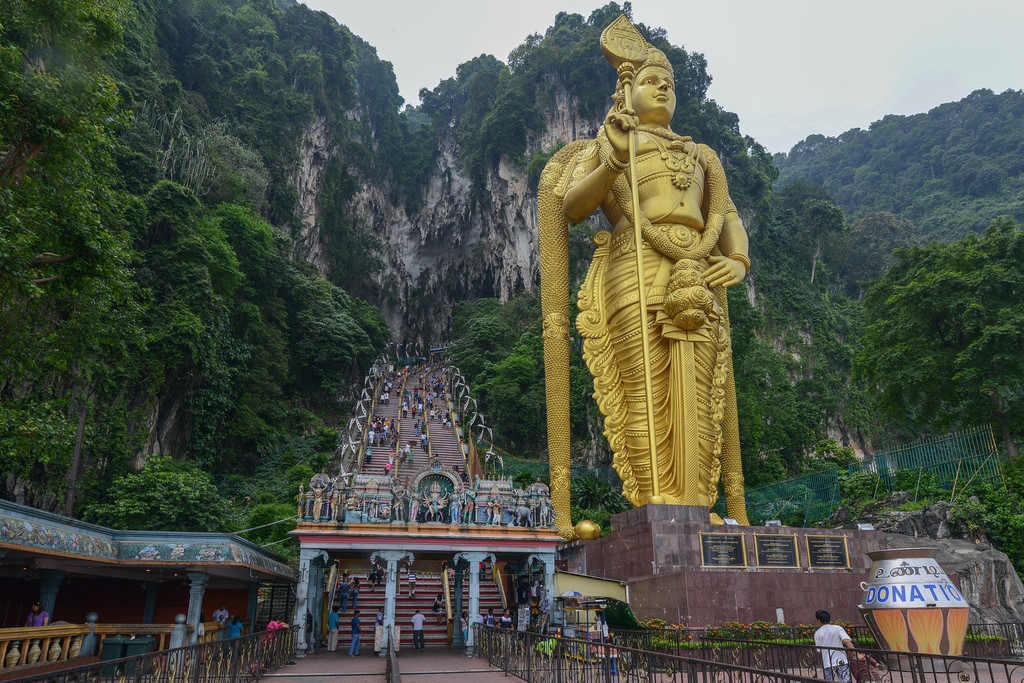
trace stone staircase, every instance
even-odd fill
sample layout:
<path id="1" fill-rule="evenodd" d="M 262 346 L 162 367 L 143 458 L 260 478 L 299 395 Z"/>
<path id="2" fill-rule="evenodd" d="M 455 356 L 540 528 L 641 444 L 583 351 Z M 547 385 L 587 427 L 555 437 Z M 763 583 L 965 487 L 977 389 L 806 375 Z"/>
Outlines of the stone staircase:
<path id="1" fill-rule="evenodd" d="M 396 600 L 396 624 L 401 628 L 400 649 L 412 649 L 412 617 L 417 609 L 427 618 L 424 625 L 424 640 L 427 647 L 449 645 L 447 621 L 439 625 L 432 609 L 434 598 L 443 591 L 440 574 L 418 572 L 415 597 L 409 597 L 407 570 L 403 569 L 399 574 L 399 590 Z M 385 589 L 383 585 L 372 590 L 362 580 L 357 606 L 360 612 L 361 628 L 361 652 L 372 651 L 375 619 L 378 608 L 384 609 Z M 500 589 L 488 572 L 480 576 L 480 613 L 486 615 L 489 609 L 493 609 L 496 619 L 503 611 Z M 350 603 L 340 619 L 338 652 L 347 651 L 351 642 L 351 620 L 353 611 Z M 468 612 L 469 602 L 469 579 L 467 574 L 463 582 L 463 609 Z M 364 570 L 352 572 L 357 576 L 366 576 L 371 569 L 368 563 Z M 336 592 L 334 605 L 339 605 L 340 601 Z M 453 593 L 453 613 L 454 617 L 454 597 Z"/>
<path id="2" fill-rule="evenodd" d="M 399 480 L 403 481 L 430 464 L 426 455 L 423 451 L 415 430 L 416 423 L 426 423 L 431 456 L 440 457 L 442 464 L 463 470 L 465 465 L 456 435 L 453 430 L 444 428 L 442 420 L 429 420 L 429 408 L 426 408 L 427 418 L 421 416 L 401 418 L 402 388 L 400 383 L 396 382 L 388 405 L 378 403 L 374 407 L 374 415 L 391 421 L 393 425 L 398 424 L 399 438 L 398 445 L 412 444 L 413 465 L 401 463 L 396 449 L 395 467 Z M 383 476 L 392 446 L 374 446 L 370 463 L 363 463 L 361 474 Z M 405 384 L 411 404 L 414 390 L 418 390 L 418 396 L 423 397 L 424 391 L 432 389 L 435 377 L 433 373 L 420 380 L 418 373 L 411 372 Z M 434 407 L 446 412 L 449 408 L 443 390 L 441 397 L 433 397 Z"/>

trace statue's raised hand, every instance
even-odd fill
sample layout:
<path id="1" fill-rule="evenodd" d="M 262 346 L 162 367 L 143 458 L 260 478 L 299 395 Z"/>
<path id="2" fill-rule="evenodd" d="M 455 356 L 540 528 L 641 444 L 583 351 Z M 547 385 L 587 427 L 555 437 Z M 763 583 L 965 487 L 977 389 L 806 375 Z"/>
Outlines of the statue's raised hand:
<path id="1" fill-rule="evenodd" d="M 628 149 L 630 133 L 639 126 L 639 121 L 634 110 L 625 108 L 621 110 L 609 113 L 604 124 L 605 133 L 612 147 L 613 152 L 618 160 L 623 163 L 628 163 Z"/>

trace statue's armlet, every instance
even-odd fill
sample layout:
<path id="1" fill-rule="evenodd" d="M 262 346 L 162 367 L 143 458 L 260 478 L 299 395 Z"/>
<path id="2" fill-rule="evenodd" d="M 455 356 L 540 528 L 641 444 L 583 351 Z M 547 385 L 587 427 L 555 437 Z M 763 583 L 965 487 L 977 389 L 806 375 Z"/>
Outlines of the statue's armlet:
<path id="1" fill-rule="evenodd" d="M 705 192 L 703 209 L 705 217 L 711 209 L 710 205 L 713 196 L 717 196 L 719 206 L 715 207 L 724 215 L 738 214 L 735 204 L 729 195 L 727 180 L 723 165 L 714 150 L 708 145 L 702 143 L 698 145 L 705 163 L 705 177 L 711 191 Z"/>
<path id="2" fill-rule="evenodd" d="M 562 180 L 555 190 L 557 196 L 564 197 L 568 190 L 575 186 L 594 171 L 601 163 L 599 156 L 599 146 L 597 141 L 593 140 L 580 150 L 573 159 L 566 167 L 566 171 L 563 175 Z"/>

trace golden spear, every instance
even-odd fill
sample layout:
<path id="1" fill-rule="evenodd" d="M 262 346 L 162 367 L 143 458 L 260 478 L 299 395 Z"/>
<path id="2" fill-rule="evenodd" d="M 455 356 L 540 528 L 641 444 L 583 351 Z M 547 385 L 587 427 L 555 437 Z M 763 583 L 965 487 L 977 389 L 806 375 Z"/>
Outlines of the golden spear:
<path id="1" fill-rule="evenodd" d="M 638 143 L 638 130 L 633 126 L 629 132 L 628 145 L 633 224 L 638 284 L 638 304 L 640 308 L 640 318 L 648 432 L 652 479 L 652 492 L 648 502 L 662 505 L 665 501 L 660 492 L 660 488 L 653 400 L 646 288 L 642 248 L 642 231 L 639 205 L 636 154 Z M 603 31 L 600 41 L 602 51 L 606 58 L 618 70 L 618 77 L 623 86 L 623 107 L 632 111 L 631 87 L 634 74 L 647 58 L 648 47 L 646 41 L 623 13 Z"/>

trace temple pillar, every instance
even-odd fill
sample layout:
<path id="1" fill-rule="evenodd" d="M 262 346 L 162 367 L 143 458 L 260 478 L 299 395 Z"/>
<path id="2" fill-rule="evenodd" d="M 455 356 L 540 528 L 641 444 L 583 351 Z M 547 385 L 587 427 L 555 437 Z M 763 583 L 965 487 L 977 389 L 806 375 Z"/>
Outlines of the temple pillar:
<path id="1" fill-rule="evenodd" d="M 188 639 L 190 643 L 195 643 L 198 639 L 198 627 L 202 610 L 202 605 L 206 587 L 210 579 L 210 575 L 200 572 L 188 572 L 187 575 L 190 581 L 189 596 L 189 603 L 187 617 L 187 623 L 192 625 L 193 629 Z"/>
<path id="2" fill-rule="evenodd" d="M 58 570 L 44 569 L 39 572 L 41 577 L 40 581 L 39 600 L 42 604 L 42 608 L 50 614 L 50 618 L 51 624 L 54 619 L 54 611 L 56 598 L 59 591 L 60 584 L 66 576 L 66 572 Z"/>
<path id="3" fill-rule="evenodd" d="M 453 590 L 455 596 L 454 600 L 453 619 L 454 623 L 452 639 L 452 645 L 455 647 L 461 647 L 467 645 L 463 638 L 460 626 L 463 613 L 463 577 L 466 566 L 466 561 L 454 561 L 455 577 Z"/>
<path id="4" fill-rule="evenodd" d="M 414 560 L 414 556 L 411 552 L 391 550 L 387 551 L 376 551 L 370 555 L 371 564 L 381 560 L 385 561 L 385 599 L 383 632 L 379 653 L 382 657 L 386 655 L 389 639 L 389 634 L 393 631 L 395 624 L 396 602 L 398 591 L 398 570 L 400 561 L 405 560 L 411 564 Z"/>
<path id="5" fill-rule="evenodd" d="M 529 567 L 534 563 L 542 564 L 544 571 L 544 585 L 550 595 L 554 589 L 553 583 L 554 579 L 555 563 L 555 553 L 541 553 L 531 554 L 527 560 L 527 567 Z"/>
<path id="6" fill-rule="evenodd" d="M 150 582 L 144 583 L 145 598 L 143 615 L 142 620 L 142 624 L 152 624 L 154 618 L 155 608 L 161 585 L 160 582 Z"/>
<path id="7" fill-rule="evenodd" d="M 255 632 L 255 623 L 257 615 L 258 601 L 259 583 L 254 582 L 249 584 L 248 601 L 246 621 L 248 625 L 247 633 L 251 634 Z"/>
<path id="8" fill-rule="evenodd" d="M 495 554 L 486 552 L 463 552 L 457 554 L 454 558 L 457 564 L 461 559 L 469 564 L 470 576 L 469 599 L 469 638 L 466 644 L 466 655 L 472 655 L 474 651 L 474 625 L 479 614 L 479 595 L 480 563 L 487 559 L 491 559 L 492 565 L 496 562 Z"/>
<path id="9" fill-rule="evenodd" d="M 312 583 L 315 572 L 310 570 L 314 562 L 327 560 L 326 551 L 304 547 L 300 552 L 298 579 L 296 590 L 296 601 L 292 627 L 297 629 L 297 657 L 304 657 L 308 646 L 308 639 L 309 635 L 305 626 L 305 617 L 307 610 L 312 609 L 309 598 L 311 590 L 316 591 L 319 587 Z"/>

